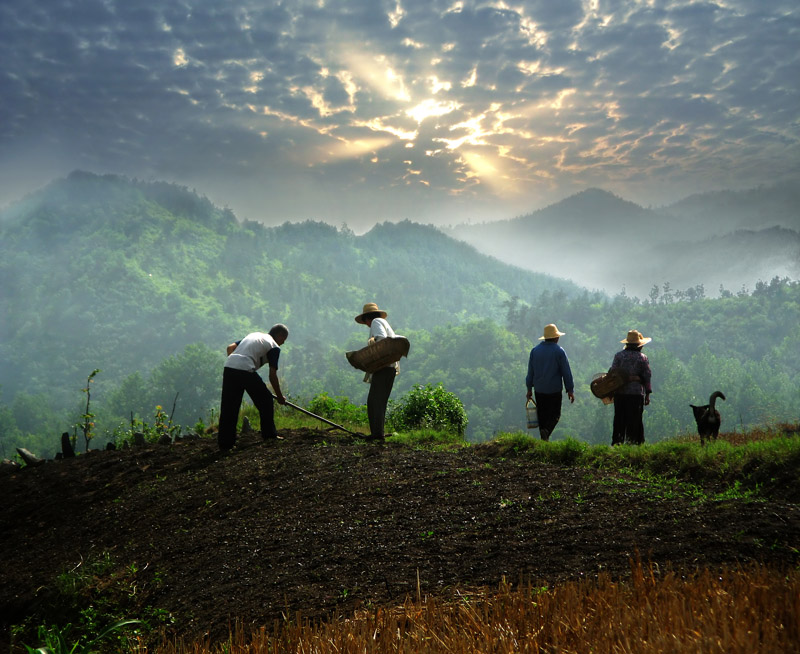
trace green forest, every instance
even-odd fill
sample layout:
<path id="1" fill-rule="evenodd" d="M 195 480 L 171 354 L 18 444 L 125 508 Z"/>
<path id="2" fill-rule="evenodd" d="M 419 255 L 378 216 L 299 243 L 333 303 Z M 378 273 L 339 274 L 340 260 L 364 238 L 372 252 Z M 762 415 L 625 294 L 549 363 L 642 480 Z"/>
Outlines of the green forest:
<path id="1" fill-rule="evenodd" d="M 362 405 L 368 391 L 360 373 L 348 365 L 343 353 L 366 344 L 366 330 L 352 320 L 366 301 L 378 302 L 397 333 L 407 336 L 412 344 L 392 394 L 397 401 L 416 384 L 441 384 L 460 398 L 468 414 L 467 438 L 481 442 L 500 432 L 524 429 L 525 376 L 528 354 L 548 322 L 558 323 L 576 381 L 576 402 L 565 407 L 553 439 L 572 437 L 592 443 L 609 443 L 613 409 L 590 395 L 592 375 L 606 370 L 628 329 L 636 328 L 654 339 L 645 349 L 652 363 L 654 394 L 645 412 L 645 438 L 651 442 L 694 430 L 690 404 L 705 403 L 712 392 L 720 389 L 728 399 L 720 404 L 724 431 L 800 418 L 800 283 L 776 277 L 735 293 L 722 289 L 718 297 L 708 297 L 702 286 L 673 290 L 668 280 L 655 280 L 647 298 L 589 292 L 565 280 L 521 270 L 484 255 L 432 227 L 409 222 L 379 224 L 364 235 L 316 221 L 268 227 L 237 218 L 192 190 L 168 184 L 78 172 L 55 182 L 0 214 L 0 360 L 0 456 L 11 457 L 18 445 L 52 457 L 63 431 L 74 432 L 86 413 L 88 388 L 98 442 L 102 444 L 133 420 L 153 422 L 158 406 L 186 429 L 211 421 L 218 404 L 225 345 L 249 333 L 283 321 L 292 331 L 281 355 L 280 373 L 283 390 L 301 405 L 323 392 Z"/>

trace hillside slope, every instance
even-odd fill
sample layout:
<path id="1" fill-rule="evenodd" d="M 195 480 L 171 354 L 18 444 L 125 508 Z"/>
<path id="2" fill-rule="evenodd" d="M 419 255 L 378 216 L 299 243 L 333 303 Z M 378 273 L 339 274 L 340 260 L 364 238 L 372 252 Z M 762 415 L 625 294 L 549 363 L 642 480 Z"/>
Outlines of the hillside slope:
<path id="1" fill-rule="evenodd" d="M 343 353 L 346 342 L 359 328 L 352 320 L 366 301 L 376 301 L 391 312 L 398 330 L 421 329 L 478 318 L 503 318 L 505 302 L 514 296 L 534 297 L 544 290 L 560 289 L 574 295 L 575 285 L 505 265 L 427 226 L 410 223 L 379 225 L 363 237 L 325 224 L 311 222 L 268 228 L 256 223 L 239 223 L 229 210 L 217 208 L 193 191 L 163 183 L 145 183 L 114 176 L 78 172 L 55 182 L 0 215 L 0 276 L 4 290 L 0 297 L 0 385 L 10 398 L 20 391 L 45 394 L 59 407 L 70 401 L 65 389 L 72 389 L 94 368 L 103 369 L 103 379 L 118 381 L 135 370 L 146 371 L 191 343 L 202 343 L 217 350 L 248 332 L 285 321 L 293 333 L 289 344 L 310 342 L 308 366 L 297 369 L 296 379 L 312 378 L 321 356 L 334 343 Z"/>
<path id="2" fill-rule="evenodd" d="M 286 439 L 267 446 L 254 435 L 245 436 L 231 455 L 220 455 L 212 439 L 92 454 L 0 475 L 0 494 L 5 500 L 0 519 L 0 545 L 4 554 L 0 577 L 0 649 L 6 649 L 11 624 L 64 624 L 78 620 L 77 611 L 91 604 L 97 610 L 113 596 L 124 615 L 168 624 L 168 634 L 224 639 L 230 623 L 238 619 L 247 626 L 268 625 L 296 612 L 315 618 L 360 607 L 397 603 L 418 592 L 450 597 L 456 590 L 498 585 L 502 578 L 550 584 L 564 580 L 591 578 L 602 570 L 623 577 L 636 556 L 679 570 L 760 561 L 778 565 L 796 565 L 800 528 L 800 507 L 776 497 L 769 502 L 704 501 L 673 493 L 659 494 L 639 480 L 605 472 L 530 463 L 485 445 L 448 452 L 421 451 L 393 444 L 367 444 L 314 431 L 286 432 Z M 80 576 L 89 586 L 74 583 Z"/>

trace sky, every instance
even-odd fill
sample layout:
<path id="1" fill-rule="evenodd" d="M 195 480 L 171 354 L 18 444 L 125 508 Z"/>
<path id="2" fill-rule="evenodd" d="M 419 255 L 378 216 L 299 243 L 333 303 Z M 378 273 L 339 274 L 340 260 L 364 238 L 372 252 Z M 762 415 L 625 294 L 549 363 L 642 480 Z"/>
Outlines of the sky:
<path id="1" fill-rule="evenodd" d="M 0 208 L 76 169 L 172 182 L 192 188 L 242 218 L 271 224 L 310 219 L 346 225 L 358 232 L 384 220 L 406 220 L 441 225 L 509 218 L 540 208 L 589 187 L 598 187 L 645 206 L 660 206 L 703 191 L 748 188 L 800 178 L 800 3 L 795 0 L 638 1 L 542 0 L 477 2 L 445 0 L 2 0 L 0 7 Z"/>

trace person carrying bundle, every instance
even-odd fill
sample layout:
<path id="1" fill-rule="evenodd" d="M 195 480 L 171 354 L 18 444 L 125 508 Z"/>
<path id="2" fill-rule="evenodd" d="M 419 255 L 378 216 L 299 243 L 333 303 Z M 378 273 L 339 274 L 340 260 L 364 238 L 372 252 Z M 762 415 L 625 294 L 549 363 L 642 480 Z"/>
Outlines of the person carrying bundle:
<path id="1" fill-rule="evenodd" d="M 374 372 L 365 374 L 364 381 L 370 383 L 370 388 L 367 400 L 367 410 L 369 422 L 371 439 L 384 439 L 385 418 L 388 402 L 399 367 L 396 361 Z M 396 336 L 386 318 L 388 313 L 379 309 L 377 303 L 368 303 L 363 306 L 362 313 L 355 317 L 355 322 L 369 327 L 369 335 L 368 344 Z"/>
<path id="2" fill-rule="evenodd" d="M 640 445 L 644 443 L 643 411 L 645 406 L 650 404 L 650 396 L 652 392 L 651 371 L 648 358 L 642 351 L 642 347 L 651 341 L 651 337 L 644 337 L 639 330 L 629 330 L 626 337 L 620 342 L 626 347 L 614 356 L 609 373 L 620 371 L 627 382 L 614 393 L 614 413 L 612 437 L 612 445 L 619 445 L 624 443 Z"/>

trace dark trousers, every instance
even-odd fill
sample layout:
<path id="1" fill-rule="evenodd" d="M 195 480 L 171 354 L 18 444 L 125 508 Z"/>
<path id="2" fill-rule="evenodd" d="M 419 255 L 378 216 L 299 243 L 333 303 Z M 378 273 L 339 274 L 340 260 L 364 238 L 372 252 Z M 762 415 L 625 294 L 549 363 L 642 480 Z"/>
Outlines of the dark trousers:
<path id="1" fill-rule="evenodd" d="M 388 402 L 396 375 L 396 370 L 394 366 L 390 366 L 381 369 L 372 374 L 367 401 L 367 410 L 371 437 L 382 438 L 384 435 L 385 419 Z"/>
<path id="2" fill-rule="evenodd" d="M 274 410 L 273 397 L 263 380 L 256 372 L 249 372 L 225 367 L 223 374 L 218 439 L 219 448 L 225 450 L 235 446 L 238 417 L 245 390 L 260 414 L 261 432 L 263 439 L 277 437 L 277 432 L 274 421 Z"/>
<path id="3" fill-rule="evenodd" d="M 549 394 L 534 392 L 534 396 L 536 404 L 539 423 L 539 430 L 541 439 L 545 441 L 549 440 L 550 435 L 559 421 L 561 416 L 562 396 L 561 392 Z"/>
<path id="4" fill-rule="evenodd" d="M 638 394 L 634 395 L 624 395 L 620 394 L 614 396 L 614 414 L 612 440 L 612 445 L 617 445 L 625 443 L 639 445 L 644 443 L 643 413 L 644 405 L 644 397 Z"/>

